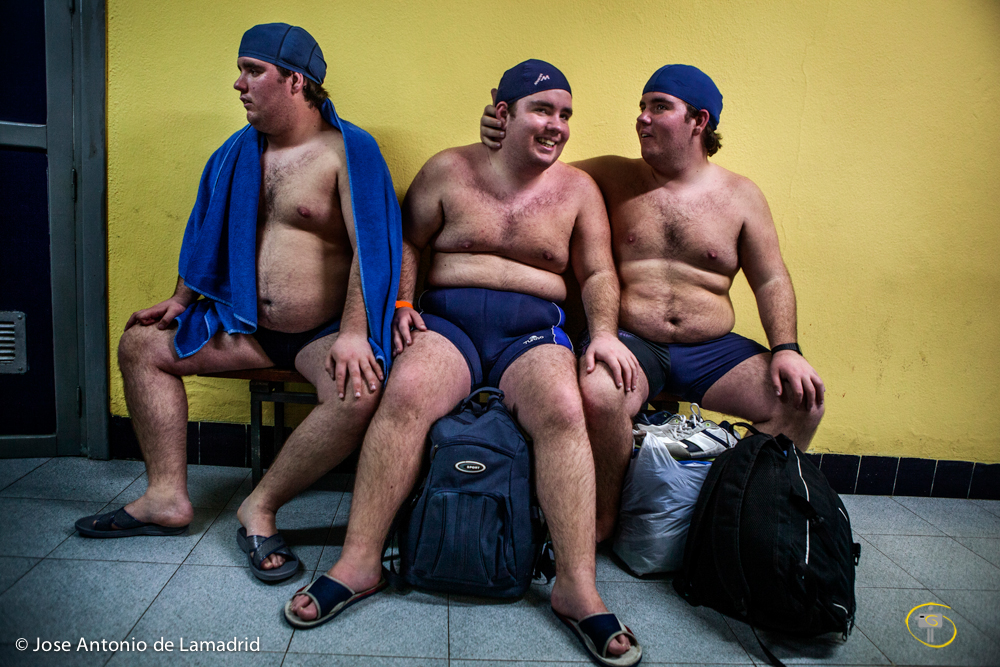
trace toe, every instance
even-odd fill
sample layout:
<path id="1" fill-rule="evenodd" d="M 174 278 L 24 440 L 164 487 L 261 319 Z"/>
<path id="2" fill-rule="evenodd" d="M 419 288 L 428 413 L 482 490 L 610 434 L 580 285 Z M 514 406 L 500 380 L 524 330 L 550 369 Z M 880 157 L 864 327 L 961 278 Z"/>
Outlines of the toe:
<path id="1" fill-rule="evenodd" d="M 625 637 L 620 635 L 611 641 L 608 647 L 608 652 L 613 655 L 619 656 L 627 652 L 630 648 L 630 641 Z"/>
<path id="2" fill-rule="evenodd" d="M 268 570 L 280 567 L 285 563 L 284 557 L 276 554 L 271 554 L 261 563 L 261 569 Z"/>
<path id="3" fill-rule="evenodd" d="M 317 615 L 316 610 L 311 599 L 306 596 L 300 595 L 293 597 L 292 611 L 302 620 L 309 621 L 315 619 Z"/>

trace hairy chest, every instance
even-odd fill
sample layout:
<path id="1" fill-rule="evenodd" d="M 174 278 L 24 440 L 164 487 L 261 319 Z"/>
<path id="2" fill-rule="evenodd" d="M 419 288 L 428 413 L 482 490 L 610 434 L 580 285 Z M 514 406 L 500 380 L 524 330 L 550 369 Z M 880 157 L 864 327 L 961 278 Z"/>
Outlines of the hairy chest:
<path id="1" fill-rule="evenodd" d="M 620 200 L 613 204 L 610 212 L 614 246 L 619 262 L 658 259 L 682 262 L 705 270 L 732 276 L 739 270 L 738 243 L 745 218 L 731 199 L 722 193 L 686 199 L 668 195 L 659 190 Z"/>
<path id="2" fill-rule="evenodd" d="M 483 252 L 503 256 L 523 263 L 561 273 L 568 266 L 570 241 L 576 218 L 576 207 L 566 193 L 549 190 L 508 198 L 496 196 L 478 187 L 464 187 L 448 193 L 442 199 L 443 218 L 444 223 L 435 242 L 435 250 L 447 252 Z"/>
<path id="3" fill-rule="evenodd" d="M 324 235 L 345 233 L 340 201 L 337 190 L 337 162 L 334 156 L 325 154 L 322 150 L 311 149 L 285 154 L 270 154 L 265 151 L 262 161 L 262 179 L 259 221 L 263 229 L 277 225 L 296 228 Z"/>

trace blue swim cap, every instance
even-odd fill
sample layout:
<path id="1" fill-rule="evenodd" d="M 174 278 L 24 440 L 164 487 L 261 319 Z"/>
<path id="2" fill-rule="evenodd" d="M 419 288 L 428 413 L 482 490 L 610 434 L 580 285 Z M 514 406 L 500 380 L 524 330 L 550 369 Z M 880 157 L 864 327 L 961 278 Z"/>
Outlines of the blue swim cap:
<path id="1" fill-rule="evenodd" d="M 697 109 L 706 109 L 710 115 L 710 125 L 713 130 L 718 126 L 723 106 L 722 95 L 710 77 L 696 67 L 680 64 L 662 66 L 652 76 L 643 89 L 643 95 L 650 92 L 659 92 L 677 97 Z"/>
<path id="2" fill-rule="evenodd" d="M 239 50 L 239 56 L 258 59 L 302 74 L 318 84 L 322 84 L 325 77 L 327 67 L 320 48 L 315 39 L 305 29 L 282 23 L 270 23 L 255 26 L 244 33 Z"/>
<path id="3" fill-rule="evenodd" d="M 573 95 L 568 81 L 561 71 L 549 63 L 534 59 L 529 59 L 511 68 L 504 73 L 498 87 L 496 102 L 506 102 L 510 105 L 522 98 L 543 91 L 555 89 L 565 90 Z"/>

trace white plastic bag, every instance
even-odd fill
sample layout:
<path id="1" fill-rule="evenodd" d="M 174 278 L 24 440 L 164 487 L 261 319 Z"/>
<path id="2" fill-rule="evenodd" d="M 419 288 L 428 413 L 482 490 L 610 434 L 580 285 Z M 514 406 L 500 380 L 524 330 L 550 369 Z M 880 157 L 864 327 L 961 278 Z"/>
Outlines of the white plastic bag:
<path id="1" fill-rule="evenodd" d="M 632 459 L 623 486 L 619 519 L 619 530 L 613 545 L 614 552 L 638 575 L 674 571 L 681 568 L 687 536 L 693 510 L 711 463 L 706 461 L 676 461 L 671 455 L 664 441 L 652 433 L 646 433 L 642 445 Z"/>

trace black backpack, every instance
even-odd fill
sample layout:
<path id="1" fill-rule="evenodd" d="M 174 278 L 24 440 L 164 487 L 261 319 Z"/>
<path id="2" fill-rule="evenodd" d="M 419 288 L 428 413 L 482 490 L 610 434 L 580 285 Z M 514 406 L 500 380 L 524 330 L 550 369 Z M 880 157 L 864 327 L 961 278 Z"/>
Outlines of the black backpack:
<path id="1" fill-rule="evenodd" d="M 855 611 L 855 568 L 860 556 L 860 545 L 853 542 L 849 518 L 843 503 L 816 466 L 783 435 L 773 437 L 749 427 L 748 437 L 718 456 L 711 467 L 694 510 L 681 573 L 674 580 L 674 588 L 693 606 L 705 605 L 754 627 L 801 636 L 811 636 L 836 631 L 847 637 L 853 627 Z M 766 647 L 760 644 L 773 664 L 781 664 Z"/>
<path id="2" fill-rule="evenodd" d="M 429 468 L 424 482 L 397 515 L 394 526 L 398 548 L 399 572 L 391 565 L 388 578 L 397 588 L 413 587 L 435 591 L 495 597 L 519 597 L 529 588 L 544 536 L 540 511 L 533 491 L 531 455 L 526 438 L 502 402 L 504 394 L 497 389 L 487 388 L 475 391 L 446 416 L 434 423 L 429 434 Z M 485 406 L 476 400 L 481 392 L 489 396 Z"/>

